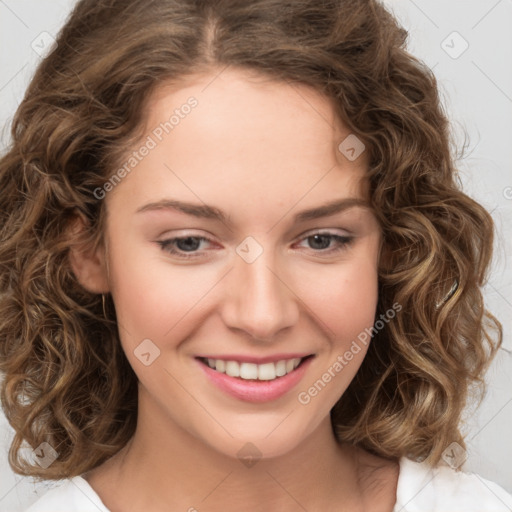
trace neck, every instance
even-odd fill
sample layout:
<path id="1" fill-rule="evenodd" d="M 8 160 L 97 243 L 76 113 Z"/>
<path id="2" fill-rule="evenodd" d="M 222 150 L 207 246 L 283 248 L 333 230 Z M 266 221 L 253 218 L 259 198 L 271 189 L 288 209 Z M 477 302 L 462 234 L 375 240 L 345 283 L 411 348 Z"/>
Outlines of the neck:
<path id="1" fill-rule="evenodd" d="M 121 451 L 87 477 L 90 484 L 95 488 L 107 507 L 114 512 L 125 509 L 126 504 L 131 509 L 152 511 L 183 510 L 191 512 L 203 510 L 228 512 L 250 508 L 254 512 L 277 510 L 284 512 L 302 510 L 357 510 L 361 499 L 357 470 L 357 458 L 352 447 L 336 442 L 328 416 L 299 446 L 284 455 L 267 459 L 230 457 L 214 449 L 181 428 L 168 417 L 159 417 L 156 405 L 139 397 L 139 407 L 137 429 L 132 439 Z"/>

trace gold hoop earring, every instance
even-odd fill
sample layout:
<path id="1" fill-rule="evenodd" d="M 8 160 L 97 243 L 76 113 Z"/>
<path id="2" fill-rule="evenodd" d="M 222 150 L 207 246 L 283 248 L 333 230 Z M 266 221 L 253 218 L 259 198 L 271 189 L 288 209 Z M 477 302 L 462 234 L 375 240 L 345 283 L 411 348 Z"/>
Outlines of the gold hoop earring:
<path id="1" fill-rule="evenodd" d="M 108 318 L 106 313 L 105 300 L 105 294 L 102 294 L 102 308 L 105 320 L 106 319 Z"/>

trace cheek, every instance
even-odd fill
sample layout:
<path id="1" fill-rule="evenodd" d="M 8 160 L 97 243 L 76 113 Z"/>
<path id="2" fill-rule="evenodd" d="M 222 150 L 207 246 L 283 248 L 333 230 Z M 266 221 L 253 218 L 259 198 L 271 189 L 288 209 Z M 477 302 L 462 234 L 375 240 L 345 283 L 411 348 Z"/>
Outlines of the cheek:
<path id="1" fill-rule="evenodd" d="M 130 248 L 136 246 L 116 239 L 112 244 L 115 248 L 109 252 L 111 290 L 116 309 L 117 318 L 120 328 L 121 337 L 127 340 L 131 338 L 130 344 L 140 343 L 141 339 L 149 338 L 159 345 L 171 331 L 176 332 L 201 310 L 201 301 L 215 283 L 216 271 L 171 265 L 151 247 L 137 250 Z"/>
<path id="2" fill-rule="evenodd" d="M 302 294 L 305 302 L 324 329 L 329 337 L 343 343 L 349 342 L 367 327 L 371 327 L 374 323 L 378 297 L 378 281 L 377 266 L 372 260 L 360 258 L 339 266 L 324 269 L 316 273 L 313 279 L 306 284 L 307 289 L 303 289 Z"/>
<path id="3" fill-rule="evenodd" d="M 330 342 L 327 349 L 321 355 L 313 368 L 312 377 L 302 385 L 297 397 L 298 402 L 303 406 L 315 408 L 317 416 L 326 416 L 345 391 L 355 376 L 366 354 L 371 338 L 369 333 L 374 324 L 378 298 L 378 277 L 376 264 L 370 260 L 360 258 L 330 271 L 317 274 L 316 285 L 310 289 L 308 306 L 314 311 L 318 324 L 324 326 L 324 331 Z"/>

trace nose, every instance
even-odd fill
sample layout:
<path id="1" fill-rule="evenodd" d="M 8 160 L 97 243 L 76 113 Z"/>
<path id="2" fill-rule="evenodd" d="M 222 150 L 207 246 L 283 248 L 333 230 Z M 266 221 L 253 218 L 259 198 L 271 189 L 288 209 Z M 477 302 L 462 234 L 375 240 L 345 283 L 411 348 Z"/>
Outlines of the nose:
<path id="1" fill-rule="evenodd" d="M 299 308 L 298 299 L 288 285 L 286 275 L 276 267 L 265 252 L 255 261 L 250 264 L 237 256 L 235 263 L 235 267 L 228 277 L 221 313 L 222 318 L 226 325 L 232 329 L 244 331 L 251 338 L 258 341 L 273 341 L 281 331 L 292 326 L 297 322 L 299 315 Z"/>

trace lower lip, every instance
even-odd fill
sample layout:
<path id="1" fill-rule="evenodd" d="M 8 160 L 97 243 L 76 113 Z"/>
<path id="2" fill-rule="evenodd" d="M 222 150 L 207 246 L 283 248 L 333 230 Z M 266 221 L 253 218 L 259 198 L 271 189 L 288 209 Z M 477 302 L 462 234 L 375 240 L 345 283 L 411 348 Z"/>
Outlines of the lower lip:
<path id="1" fill-rule="evenodd" d="M 249 380 L 245 380 L 240 378 L 232 377 L 214 370 L 199 360 L 196 360 L 209 379 L 220 389 L 232 397 L 245 401 L 252 402 L 266 402 L 278 399 L 295 387 L 302 378 L 313 358 L 308 356 L 296 369 L 284 376 L 269 381 Z"/>

